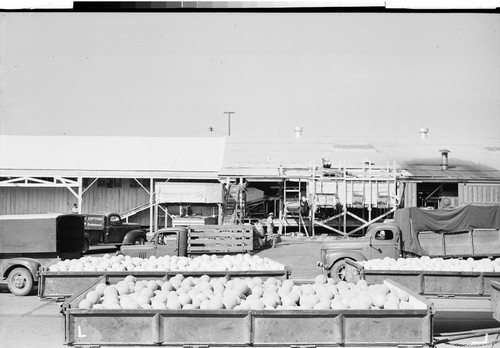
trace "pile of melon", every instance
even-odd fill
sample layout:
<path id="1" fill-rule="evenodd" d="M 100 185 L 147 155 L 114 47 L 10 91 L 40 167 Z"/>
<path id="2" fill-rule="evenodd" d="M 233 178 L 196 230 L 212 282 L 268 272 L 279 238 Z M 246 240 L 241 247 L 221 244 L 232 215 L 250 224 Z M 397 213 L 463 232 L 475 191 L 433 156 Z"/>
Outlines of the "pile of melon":
<path id="1" fill-rule="evenodd" d="M 426 271 L 468 272 L 500 272 L 500 258 L 492 260 L 487 258 L 476 260 L 471 258 L 463 259 L 458 259 L 452 258 L 448 259 L 438 258 L 431 258 L 427 256 L 423 256 L 419 258 L 401 258 L 395 259 L 387 257 L 380 259 L 376 259 L 360 262 L 366 270 L 403 270 Z"/>
<path id="2" fill-rule="evenodd" d="M 137 280 L 131 274 L 112 286 L 101 282 L 78 303 L 80 309 L 168 309 L 172 310 L 189 309 L 214 310 L 231 309 L 240 310 L 307 309 L 333 310 L 350 309 L 412 309 L 426 307 L 423 303 L 411 296 L 405 291 L 396 287 L 392 289 L 384 284 L 368 285 L 363 279 L 354 284 L 343 281 L 337 283 L 323 275 L 318 275 L 313 282 L 299 284 L 290 279 L 282 280 L 271 277 L 264 280 L 259 277 L 244 278 L 212 277 L 205 275 L 198 278 L 178 274 L 168 280 Z"/>
<path id="3" fill-rule="evenodd" d="M 206 272 L 221 271 L 225 272 L 230 271 L 257 271 L 284 270 L 285 266 L 271 259 L 257 255 L 252 256 L 248 254 L 225 255 L 221 258 L 216 255 L 203 255 L 191 258 L 174 256 L 152 256 L 147 259 L 121 255 L 112 255 L 106 254 L 101 257 L 84 256 L 83 258 L 60 261 L 48 267 L 49 272 L 82 272 L 135 271 L 153 271 L 157 272 L 176 271 L 195 271 Z"/>

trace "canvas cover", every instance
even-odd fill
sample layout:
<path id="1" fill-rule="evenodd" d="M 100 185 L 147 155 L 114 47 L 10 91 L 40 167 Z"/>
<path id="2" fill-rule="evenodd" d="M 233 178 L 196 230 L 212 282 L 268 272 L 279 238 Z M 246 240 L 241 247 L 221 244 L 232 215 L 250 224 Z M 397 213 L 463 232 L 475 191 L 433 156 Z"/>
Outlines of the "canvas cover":
<path id="1" fill-rule="evenodd" d="M 222 184 L 218 183 L 170 183 L 167 182 L 163 183 L 156 183 L 156 189 L 157 199 L 159 203 L 191 203 L 212 204 L 223 203 L 223 189 Z"/>
<path id="2" fill-rule="evenodd" d="M 428 255 L 421 246 L 418 239 L 419 232 L 424 231 L 433 231 L 439 233 L 448 232 L 448 233 L 468 231 L 474 229 L 500 229 L 500 205 L 494 206 L 478 206 L 468 205 L 459 208 L 430 210 L 414 207 L 400 209 L 395 211 L 394 218 L 395 222 L 401 230 L 404 243 L 403 248 L 405 252 L 413 253 L 419 255 Z"/>

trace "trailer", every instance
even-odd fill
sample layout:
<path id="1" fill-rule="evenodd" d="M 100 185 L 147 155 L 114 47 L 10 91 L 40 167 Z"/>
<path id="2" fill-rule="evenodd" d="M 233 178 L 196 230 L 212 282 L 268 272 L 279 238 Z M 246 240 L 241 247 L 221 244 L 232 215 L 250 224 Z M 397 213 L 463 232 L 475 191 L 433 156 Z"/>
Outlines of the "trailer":
<path id="1" fill-rule="evenodd" d="M 388 257 L 393 258 L 411 258 L 415 256 L 477 258 L 500 256 L 500 206 L 466 206 L 454 209 L 445 209 L 429 210 L 413 207 L 396 210 L 394 214 L 394 222 L 372 223 L 363 237 L 340 239 L 324 243 L 321 249 L 319 267 L 338 280 L 343 279 L 347 259 L 359 261 Z"/>
<path id="2" fill-rule="evenodd" d="M 462 330 L 472 330 L 499 327 L 498 323 L 493 319 L 490 302 L 490 297 L 492 293 L 492 284 L 500 280 L 500 272 L 469 272 L 398 270 L 377 270 L 365 269 L 362 264 L 351 260 L 346 260 L 346 277 L 348 281 L 356 281 L 362 278 L 368 282 L 378 282 L 384 279 L 390 279 L 408 288 L 432 302 L 435 309 L 435 332 L 454 332 Z"/>
<path id="3" fill-rule="evenodd" d="M 6 215 L 0 216 L 0 280 L 6 280 L 10 292 L 18 296 L 28 295 L 36 285 L 37 279 L 37 273 L 39 268 L 56 260 L 62 260 L 82 256 L 84 228 L 83 216 L 75 214 L 63 214 L 53 213 L 51 214 Z"/>
<path id="4" fill-rule="evenodd" d="M 383 281 L 390 289 L 401 289 L 408 292 L 418 309 L 322 310 L 278 310 L 197 310 L 103 309 L 79 309 L 78 304 L 97 284 L 108 281 L 104 275 L 98 280 L 69 299 L 62 306 L 62 311 L 64 330 L 64 344 L 71 346 L 87 347 L 94 346 L 127 346 L 136 345 L 154 347 L 158 346 L 179 347 L 203 346 L 245 347 L 319 346 L 362 347 L 431 347 L 433 338 L 433 309 L 431 303 L 421 296 L 390 280 Z"/>
<path id="5" fill-rule="evenodd" d="M 186 276 L 199 277 L 206 274 L 211 277 L 223 277 L 227 275 L 233 277 L 260 277 L 264 279 L 271 277 L 275 277 L 279 279 L 287 279 L 291 276 L 291 271 L 288 266 L 284 266 L 279 270 L 245 271 L 232 271 L 190 272 L 170 271 L 166 272 L 162 271 L 152 272 L 151 271 L 131 272 L 126 271 L 120 272 L 52 272 L 44 268 L 39 272 L 38 296 L 45 299 L 64 300 L 76 294 L 82 289 L 95 282 L 103 276 L 111 284 L 115 284 L 129 274 L 139 279 L 169 279 L 177 274 L 181 273 Z"/>
<path id="6" fill-rule="evenodd" d="M 348 259 L 346 259 L 346 279 L 349 281 L 355 281 L 363 279 L 369 282 L 376 282 L 385 279 L 391 279 L 411 289 L 417 293 L 426 297 L 430 296 L 441 297 L 456 297 L 460 296 L 471 297 L 489 297 L 491 293 L 491 283 L 494 281 L 500 281 L 500 272 L 468 272 L 446 271 L 397 270 L 377 270 L 365 269 L 361 263 Z"/>

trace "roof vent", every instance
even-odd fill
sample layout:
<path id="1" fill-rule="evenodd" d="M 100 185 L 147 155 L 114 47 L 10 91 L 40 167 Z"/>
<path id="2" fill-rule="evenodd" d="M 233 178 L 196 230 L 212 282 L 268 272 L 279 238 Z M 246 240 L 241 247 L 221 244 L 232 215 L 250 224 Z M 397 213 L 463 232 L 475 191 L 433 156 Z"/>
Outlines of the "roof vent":
<path id="1" fill-rule="evenodd" d="M 441 153 L 441 170 L 448 170 L 449 167 L 448 162 L 448 153 L 451 152 L 451 151 L 445 148 L 438 151 Z"/>
<path id="2" fill-rule="evenodd" d="M 295 137 L 298 138 L 302 137 L 303 129 L 304 128 L 300 126 L 296 126 L 298 127 L 295 127 Z"/>
<path id="3" fill-rule="evenodd" d="M 427 134 L 429 131 L 429 129 L 424 127 L 425 128 L 420 128 L 419 132 L 420 134 L 420 138 L 424 139 L 427 138 Z"/>

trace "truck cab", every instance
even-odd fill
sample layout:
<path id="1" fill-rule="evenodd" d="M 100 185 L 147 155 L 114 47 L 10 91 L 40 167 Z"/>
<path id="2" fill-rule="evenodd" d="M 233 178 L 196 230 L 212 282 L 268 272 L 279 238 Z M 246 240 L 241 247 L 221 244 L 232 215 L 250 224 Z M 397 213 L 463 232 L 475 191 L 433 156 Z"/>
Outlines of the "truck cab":
<path id="1" fill-rule="evenodd" d="M 124 244 L 144 244 L 146 240 L 146 232 L 140 228 L 140 225 L 135 223 L 124 223 L 118 213 L 97 213 L 95 214 L 85 214 L 85 223 L 84 246 L 83 252 L 88 253 L 90 245 L 108 245 L 110 244 L 118 246 Z"/>
<path id="2" fill-rule="evenodd" d="M 350 259 L 356 261 L 362 261 L 370 259 L 389 257 L 394 258 L 398 258 L 401 254 L 401 232 L 397 225 L 393 223 L 374 223 L 368 227 L 366 234 L 362 237 L 356 238 L 344 238 L 323 244 L 320 252 L 321 260 L 317 263 L 330 276 L 338 280 L 345 280 L 346 259 Z"/>
<path id="3" fill-rule="evenodd" d="M 164 228 L 157 231 L 153 236 L 149 242 L 142 245 L 124 245 L 120 247 L 119 253 L 133 257 L 148 258 L 152 256 L 158 256 L 156 257 L 167 255 L 174 256 L 187 256 L 187 235 L 188 231 L 186 227 L 177 226 L 179 227 Z"/>

